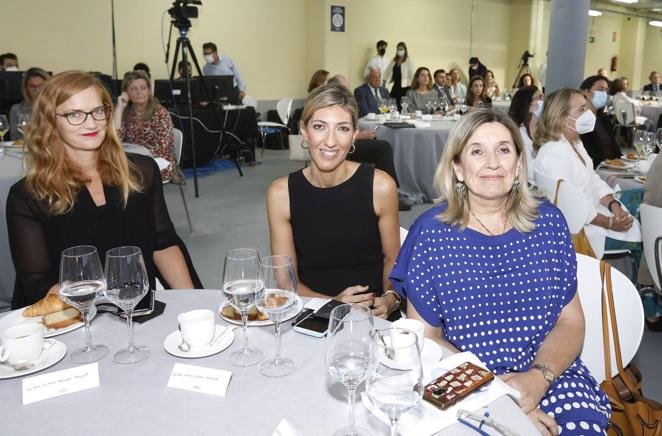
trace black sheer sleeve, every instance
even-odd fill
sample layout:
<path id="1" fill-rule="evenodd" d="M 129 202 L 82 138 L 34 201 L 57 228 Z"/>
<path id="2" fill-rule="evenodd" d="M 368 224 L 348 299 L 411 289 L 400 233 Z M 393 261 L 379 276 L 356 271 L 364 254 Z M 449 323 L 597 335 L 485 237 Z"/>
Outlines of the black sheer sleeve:
<path id="1" fill-rule="evenodd" d="M 12 307 L 17 308 L 38 300 L 44 297 L 52 286 L 58 283 L 58 272 L 52 268 L 54 264 L 48 249 L 48 243 L 44 224 L 48 217 L 43 205 L 38 202 L 26 189 L 24 179 L 11 187 L 7 200 L 6 214 L 10 247 L 13 261 L 16 272 L 16 279 Z"/>

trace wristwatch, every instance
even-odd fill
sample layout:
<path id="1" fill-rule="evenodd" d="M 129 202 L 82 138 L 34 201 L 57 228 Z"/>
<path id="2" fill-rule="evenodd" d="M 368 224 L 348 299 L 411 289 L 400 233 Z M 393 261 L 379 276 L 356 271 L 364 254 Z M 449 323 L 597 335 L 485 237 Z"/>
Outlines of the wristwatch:
<path id="1" fill-rule="evenodd" d="M 535 369 L 541 372 L 546 381 L 550 384 L 554 381 L 556 377 L 550 368 L 545 364 L 541 363 L 539 363 L 531 365 L 531 369 Z"/>

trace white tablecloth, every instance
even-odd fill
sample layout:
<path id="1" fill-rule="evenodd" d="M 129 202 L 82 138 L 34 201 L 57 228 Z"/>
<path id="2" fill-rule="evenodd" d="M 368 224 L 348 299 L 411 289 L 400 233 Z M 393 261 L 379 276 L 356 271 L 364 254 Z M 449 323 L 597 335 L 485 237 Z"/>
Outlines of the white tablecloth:
<path id="1" fill-rule="evenodd" d="M 650 103 L 642 103 L 640 107 L 641 107 L 641 115 L 649 119 L 656 125 L 657 125 L 659 119 L 662 114 L 662 104 L 658 103 Z"/>
<path id="2" fill-rule="evenodd" d="M 8 435 L 110 435 L 125 434 L 146 436 L 155 435 L 217 435 L 270 436 L 282 418 L 286 418 L 302 435 L 327 435 L 347 424 L 348 412 L 345 388 L 327 375 L 324 365 L 324 340 L 303 335 L 292 331 L 288 322 L 283 327 L 282 354 L 295 360 L 298 370 L 289 376 L 273 379 L 260 375 L 256 366 L 245 368 L 231 367 L 228 362 L 229 353 L 239 348 L 242 341 L 240 330 L 230 348 L 216 355 L 200 359 L 180 359 L 167 354 L 162 346 L 164 338 L 177 328 L 177 313 L 199 308 L 216 309 L 223 300 L 220 291 L 204 290 L 177 290 L 173 291 L 157 291 L 156 298 L 167 303 L 164 314 L 144 323 L 135 325 L 136 343 L 149 346 L 153 353 L 148 359 L 133 365 L 117 365 L 108 356 L 99 361 L 101 387 L 22 406 L 21 379 L 2 380 L 2 406 L 0 410 L 1 433 Z M 176 362 L 232 371 L 233 374 L 225 398 L 167 388 L 168 379 Z M 94 341 L 109 346 L 111 353 L 126 345 L 127 333 L 125 322 L 109 314 L 101 314 L 91 323 Z M 508 397 L 502 397 L 488 406 L 491 416 L 523 435 L 539 434 L 516 404 Z M 262 349 L 266 356 L 271 356 L 275 346 L 272 327 L 254 327 L 249 329 L 249 343 Z M 388 434 L 388 429 L 357 400 L 356 409 L 357 424 L 374 430 L 375 436 Z M 81 329 L 58 337 L 69 349 L 80 346 L 85 338 Z M 458 435 L 475 435 L 474 431 L 457 423 L 439 434 Z M 69 368 L 75 366 L 66 358 L 45 372 Z M 386 327 L 387 321 L 376 319 L 376 328 Z"/>

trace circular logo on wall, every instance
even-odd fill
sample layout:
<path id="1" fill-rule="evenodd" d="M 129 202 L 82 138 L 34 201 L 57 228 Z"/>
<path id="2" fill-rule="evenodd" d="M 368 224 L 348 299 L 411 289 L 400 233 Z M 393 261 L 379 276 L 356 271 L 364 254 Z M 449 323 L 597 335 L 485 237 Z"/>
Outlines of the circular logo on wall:
<path id="1" fill-rule="evenodd" d="M 333 13 L 332 21 L 333 25 L 338 28 L 342 27 L 343 25 L 344 19 L 342 15 L 338 13 L 334 14 Z"/>

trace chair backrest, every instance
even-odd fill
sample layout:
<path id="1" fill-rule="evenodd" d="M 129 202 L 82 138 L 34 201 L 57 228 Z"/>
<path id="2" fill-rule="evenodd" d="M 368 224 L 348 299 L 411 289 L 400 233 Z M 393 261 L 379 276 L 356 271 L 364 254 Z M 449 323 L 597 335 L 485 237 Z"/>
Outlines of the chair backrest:
<path id="1" fill-rule="evenodd" d="M 642 236 L 644 253 L 646 262 L 656 288 L 661 290 L 662 274 L 662 208 L 643 203 L 640 206 L 640 214 L 642 230 Z"/>
<path id="2" fill-rule="evenodd" d="M 628 125 L 634 122 L 635 118 L 635 110 L 634 105 L 630 102 L 622 98 L 618 98 L 613 100 L 614 115 L 618 123 L 622 125 Z"/>
<path id="3" fill-rule="evenodd" d="M 571 234 L 578 234 L 586 223 L 586 218 L 588 215 L 588 205 L 580 192 L 567 182 L 562 182 L 559 187 L 557 202 L 557 206 L 563 214 L 568 224 Z M 554 200 L 558 179 L 542 173 L 535 171 L 535 179 L 536 185 L 539 191 L 547 196 L 551 202 Z"/>
<path id="4" fill-rule="evenodd" d="M 582 254 L 577 254 L 577 289 L 582 306 L 585 320 L 585 331 L 584 342 L 580 357 L 599 384 L 605 379 L 602 316 L 600 271 L 599 260 Z M 623 273 L 612 267 L 611 273 L 614 301 L 623 365 L 627 365 L 631 361 L 638 349 L 643 335 L 644 323 L 644 316 L 642 303 L 636 288 Z M 614 346 L 611 338 L 612 377 L 616 375 L 618 371 L 613 350 Z"/>
<path id="5" fill-rule="evenodd" d="M 175 155 L 176 163 L 179 164 L 181 158 L 183 139 L 183 132 L 177 128 L 173 128 L 172 134 L 173 134 L 174 153 Z"/>
<path id="6" fill-rule="evenodd" d="M 293 103 L 293 99 L 282 99 L 277 102 L 276 109 L 279 116 L 283 124 L 287 125 L 291 112 L 291 108 Z"/>
<path id="7" fill-rule="evenodd" d="M 254 97 L 250 96 L 245 96 L 243 100 L 242 101 L 243 105 L 248 106 L 250 106 L 256 109 L 257 109 L 257 101 Z"/>
<path id="8" fill-rule="evenodd" d="M 302 135 L 288 135 L 289 153 L 289 158 L 290 160 L 307 162 L 310 161 L 310 155 L 308 150 L 302 147 L 303 137 Z"/>
<path id="9" fill-rule="evenodd" d="M 402 246 L 408 234 L 408 230 L 402 227 L 400 227 L 400 245 Z"/>

